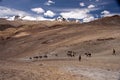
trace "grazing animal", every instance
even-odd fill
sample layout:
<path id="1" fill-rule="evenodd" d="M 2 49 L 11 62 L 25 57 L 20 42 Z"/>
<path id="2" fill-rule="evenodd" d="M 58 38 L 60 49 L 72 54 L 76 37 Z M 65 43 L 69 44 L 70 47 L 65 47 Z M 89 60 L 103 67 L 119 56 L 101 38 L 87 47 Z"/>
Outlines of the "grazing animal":
<path id="1" fill-rule="evenodd" d="M 76 52 L 73 52 L 73 58 L 76 54 Z"/>
<path id="2" fill-rule="evenodd" d="M 39 57 L 38 56 L 34 56 L 33 58 L 38 59 Z"/>
<path id="3" fill-rule="evenodd" d="M 39 58 L 42 58 L 42 56 L 39 56 Z"/>
<path id="4" fill-rule="evenodd" d="M 32 58 L 33 57 L 29 57 L 30 61 Z"/>
<path id="5" fill-rule="evenodd" d="M 47 58 L 49 56 L 45 55 L 44 54 L 44 58 Z"/>
<path id="6" fill-rule="evenodd" d="M 83 53 L 87 56 L 85 57 L 91 57 L 91 53 L 87 52 L 89 53 Z"/>
<path id="7" fill-rule="evenodd" d="M 72 54 L 71 53 L 67 53 L 68 58 L 69 57 L 72 57 Z"/>
<path id="8" fill-rule="evenodd" d="M 76 54 L 76 52 L 70 51 L 68 51 L 67 54 L 67 56 L 72 57 L 74 57 Z"/>
<path id="9" fill-rule="evenodd" d="M 72 51 L 68 51 L 68 53 L 72 53 Z"/>
<path id="10" fill-rule="evenodd" d="M 88 57 L 91 57 L 91 53 L 88 53 Z"/>
<path id="11" fill-rule="evenodd" d="M 85 53 L 83 54 L 87 56 L 88 53 Z"/>
<path id="12" fill-rule="evenodd" d="M 56 58 L 58 55 L 59 54 L 55 54 Z"/>
<path id="13" fill-rule="evenodd" d="M 12 37 L 6 37 L 6 40 L 10 39 Z"/>

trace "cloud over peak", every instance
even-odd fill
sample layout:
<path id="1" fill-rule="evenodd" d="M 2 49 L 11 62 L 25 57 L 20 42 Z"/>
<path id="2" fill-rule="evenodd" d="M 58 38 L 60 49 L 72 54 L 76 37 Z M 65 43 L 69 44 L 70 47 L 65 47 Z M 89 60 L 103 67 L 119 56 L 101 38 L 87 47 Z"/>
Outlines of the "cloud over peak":
<path id="1" fill-rule="evenodd" d="M 111 11 L 106 10 L 105 10 L 101 12 L 101 17 L 105 17 L 115 15 L 115 14 L 109 12 Z"/>
<path id="2" fill-rule="evenodd" d="M 30 21 L 36 20 L 36 18 L 31 16 L 26 16 L 21 19 L 23 20 L 32 20 Z"/>
<path id="3" fill-rule="evenodd" d="M 94 16 L 90 15 L 91 16 L 87 16 L 87 17 L 83 19 L 83 22 L 89 22 L 95 20 Z"/>
<path id="4" fill-rule="evenodd" d="M 32 8 L 31 11 L 38 13 L 36 14 L 44 13 L 45 12 L 43 8 L 39 7 L 37 8 Z"/>
<path id="5" fill-rule="evenodd" d="M 86 9 L 81 9 L 83 10 L 79 9 L 77 9 L 67 12 L 63 12 L 59 14 L 65 18 L 68 18 L 81 19 L 85 18 L 88 14 L 86 14 L 90 11 Z"/>
<path id="6" fill-rule="evenodd" d="M 44 16 L 49 17 L 54 17 L 55 15 L 55 13 L 53 11 L 49 10 L 45 12 L 44 15 Z"/>
<path id="7" fill-rule="evenodd" d="M 81 9 L 68 9 L 71 11 L 66 10 L 66 13 L 65 11 L 60 13 L 61 16 L 67 19 L 79 19 L 83 21 L 81 22 L 89 22 L 93 20 L 95 20 L 95 19 L 94 15 L 90 14 L 90 12 L 95 10 L 97 9 L 92 9 L 85 8 Z"/>
<path id="8" fill-rule="evenodd" d="M 109 14 L 110 14 L 110 12 L 106 10 L 105 10 L 100 13 L 106 15 Z"/>

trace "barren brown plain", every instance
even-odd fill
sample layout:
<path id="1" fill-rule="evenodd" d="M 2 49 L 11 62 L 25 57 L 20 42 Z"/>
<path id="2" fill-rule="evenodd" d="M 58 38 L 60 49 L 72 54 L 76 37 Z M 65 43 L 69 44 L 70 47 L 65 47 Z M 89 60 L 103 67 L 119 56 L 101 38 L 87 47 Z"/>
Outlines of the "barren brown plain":
<path id="1" fill-rule="evenodd" d="M 120 16 L 114 16 L 112 17 L 108 17 L 97 20 L 87 23 L 76 23 L 72 22 L 42 21 L 9 21 L 2 19 L 0 21 L 0 80 L 120 80 Z M 70 57 L 66 55 L 68 51 L 73 51 L 77 53 L 74 57 Z M 92 53 L 91 54 L 91 57 L 87 57 L 83 54 L 88 52 Z M 47 58 L 44 57 L 40 58 L 35 58 L 33 57 L 39 56 L 43 56 L 47 54 Z M 77 60 L 79 55 L 81 55 L 81 61 Z M 113 55 L 113 49 L 115 49 L 115 54 L 117 55 Z"/>

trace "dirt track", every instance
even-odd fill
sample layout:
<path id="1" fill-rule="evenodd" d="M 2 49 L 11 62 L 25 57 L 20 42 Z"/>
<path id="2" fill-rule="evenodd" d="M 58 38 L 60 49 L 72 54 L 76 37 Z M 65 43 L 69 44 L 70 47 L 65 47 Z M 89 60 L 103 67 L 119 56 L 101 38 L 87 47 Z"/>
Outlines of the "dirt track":
<path id="1" fill-rule="evenodd" d="M 119 80 L 120 78 L 120 71 L 116 71 L 115 73 L 115 71 L 111 71 L 102 69 L 92 68 L 82 67 L 84 68 L 70 67 L 71 66 L 65 68 L 65 70 L 66 70 L 72 74 L 77 76 L 79 78 L 80 75 L 80 77 L 83 76 L 90 78 L 88 79 L 95 80 Z M 78 80 L 79 80 L 80 79 L 78 79 Z"/>

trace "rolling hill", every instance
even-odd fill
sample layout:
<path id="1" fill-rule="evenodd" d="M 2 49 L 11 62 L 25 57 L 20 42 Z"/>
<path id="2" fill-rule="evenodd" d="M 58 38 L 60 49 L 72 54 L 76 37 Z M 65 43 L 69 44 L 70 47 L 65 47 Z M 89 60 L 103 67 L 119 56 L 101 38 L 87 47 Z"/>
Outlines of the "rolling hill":
<path id="1" fill-rule="evenodd" d="M 42 21 L 8 21 L 4 19 L 0 19 L 0 80 L 120 80 L 120 61 L 120 16 L 115 16 L 102 18 L 88 23 L 76 23 L 72 22 Z M 75 53 L 75 57 L 71 57 L 67 56 L 67 53 L 71 51 Z M 92 57 L 89 57 L 85 56 L 85 53 L 90 53 Z M 77 60 L 80 55 L 81 57 L 81 61 Z M 115 55 L 113 55 L 113 48 L 115 51 Z"/>
<path id="2" fill-rule="evenodd" d="M 4 20 L 1 25 L 0 23 L 0 28 L 2 29 L 0 32 L 1 39 L 0 42 L 0 51 L 1 58 L 10 58 L 21 57 L 32 56 L 42 54 L 49 54 L 53 52 L 57 53 L 59 54 L 64 53 L 68 50 L 74 50 L 78 52 L 83 52 L 88 51 L 98 53 L 102 52 L 109 49 L 116 48 L 118 49 L 119 45 L 120 33 L 120 16 L 111 16 L 113 17 L 108 17 L 96 20 L 88 23 L 82 24 L 78 23 L 60 22 L 51 22 L 47 21 L 39 22 L 19 21 L 6 21 Z M 103 40 L 99 41 L 98 39 L 105 39 L 110 38 L 114 38 L 110 40 Z M 2 28 L 5 27 L 4 29 Z M 112 44 L 107 44 L 110 43 Z M 16 24 L 17 22 L 17 26 Z"/>

